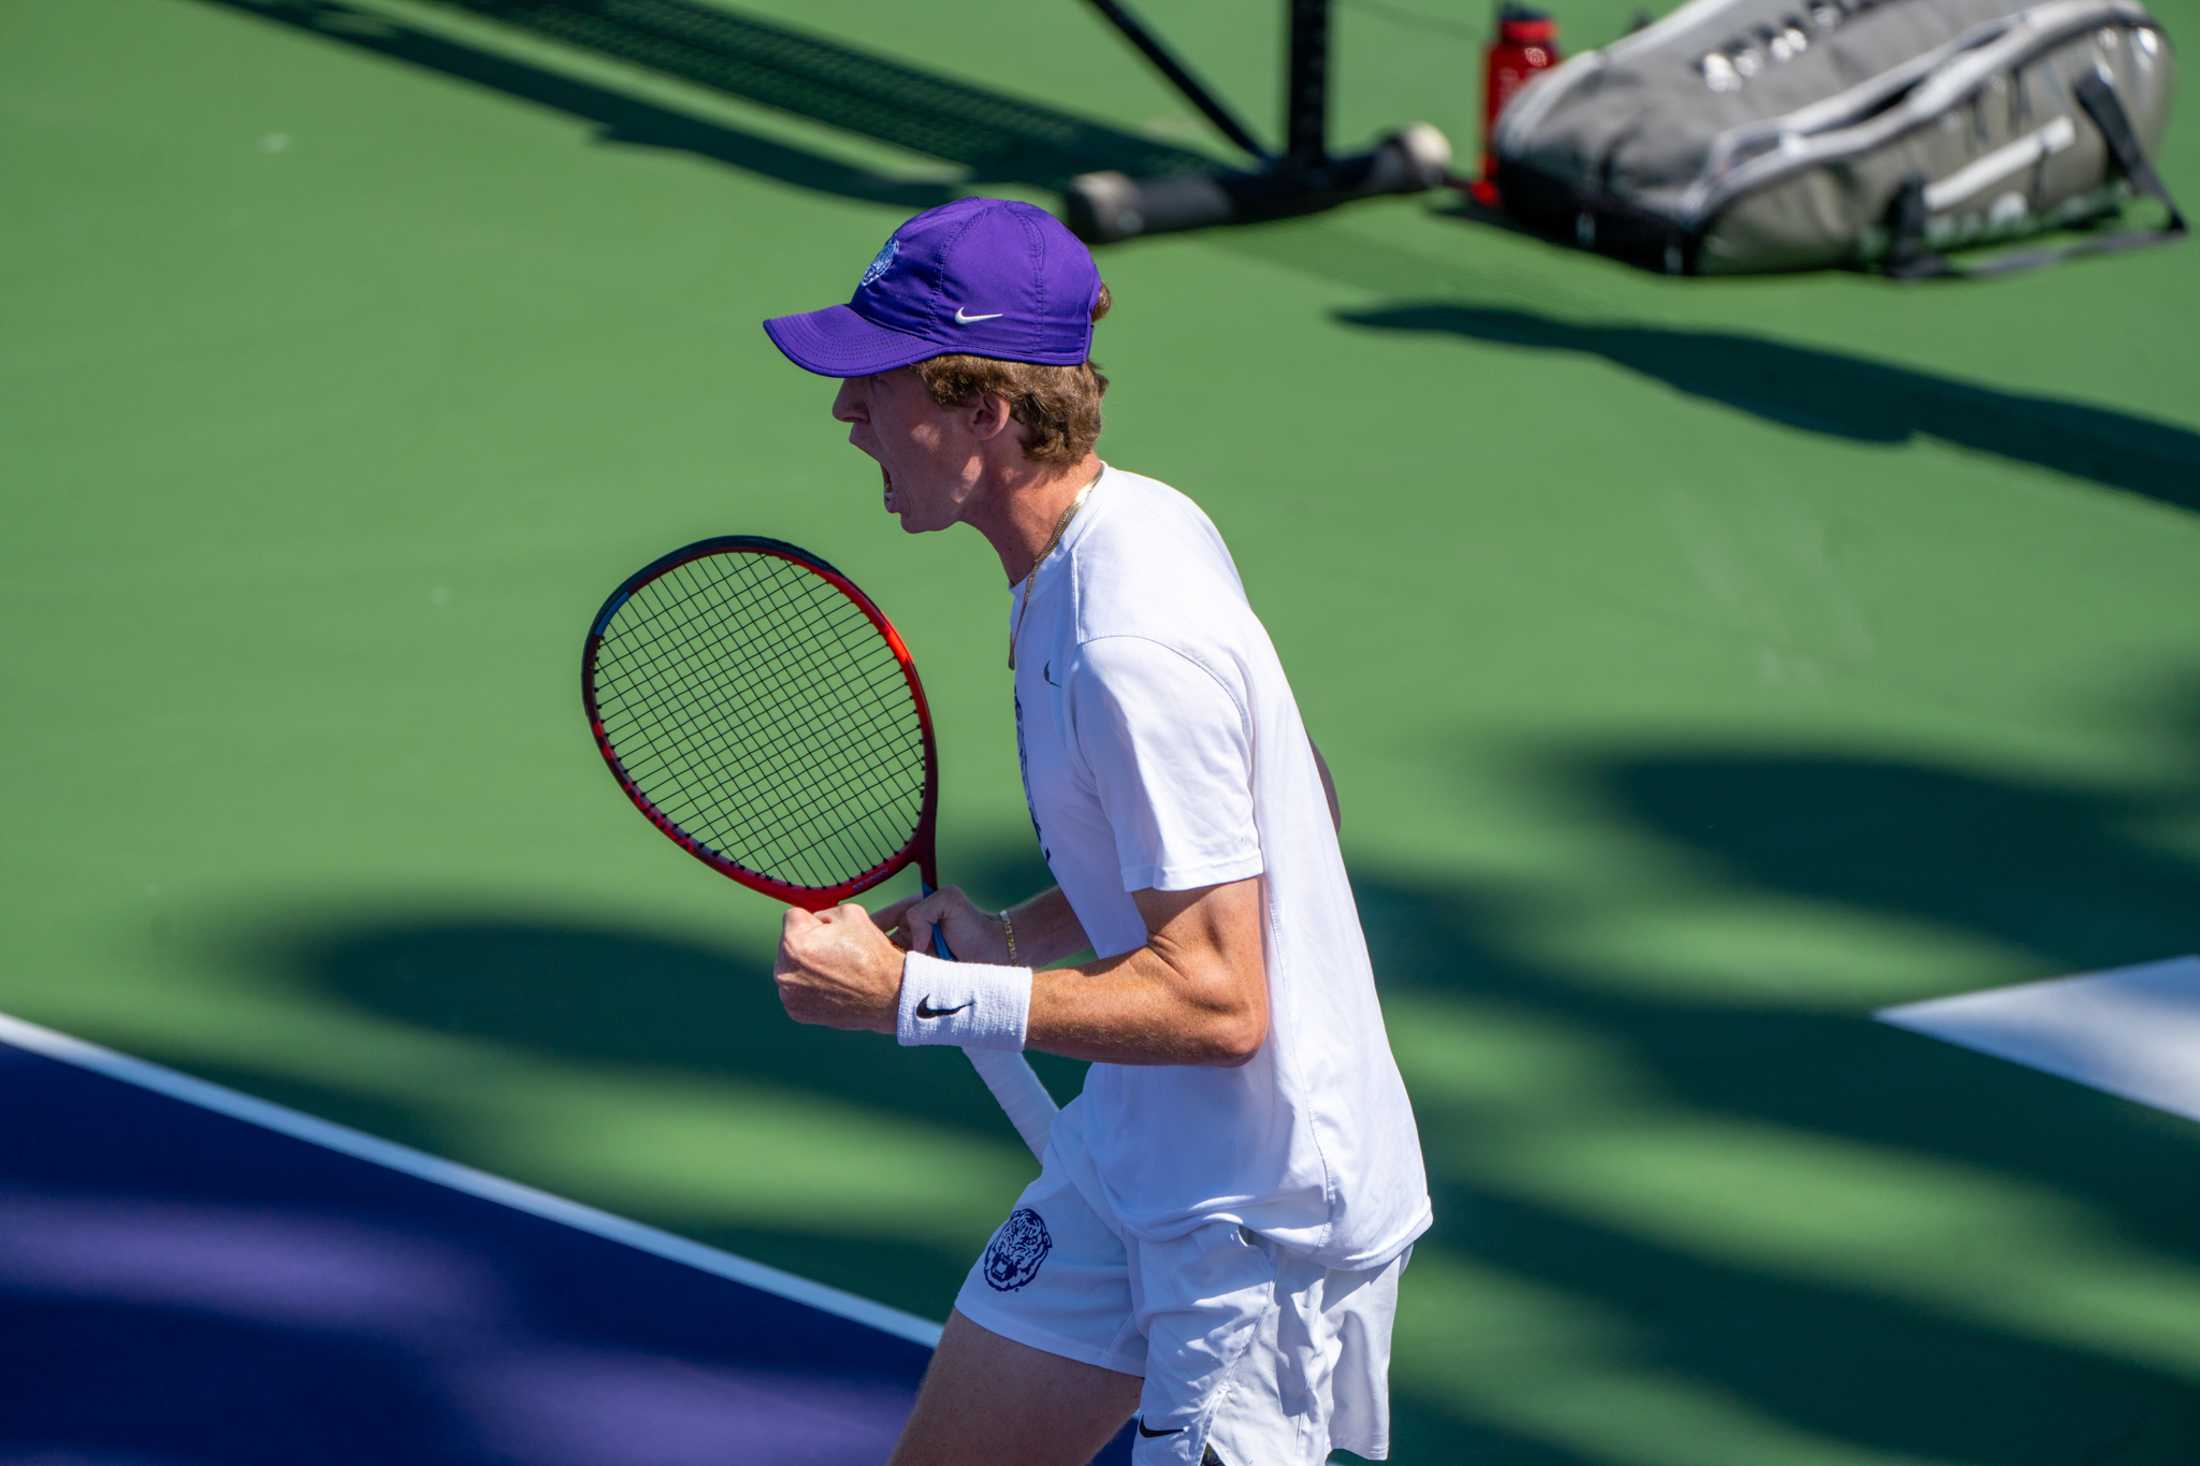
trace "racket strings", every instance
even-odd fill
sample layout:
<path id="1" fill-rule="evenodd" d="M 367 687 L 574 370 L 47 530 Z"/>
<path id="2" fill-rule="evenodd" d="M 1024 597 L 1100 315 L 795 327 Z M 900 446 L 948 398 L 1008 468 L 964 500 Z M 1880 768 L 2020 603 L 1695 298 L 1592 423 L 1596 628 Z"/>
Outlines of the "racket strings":
<path id="1" fill-rule="evenodd" d="M 847 795 L 849 803 L 911 774 L 922 782 L 922 742 L 907 744 L 890 767 L 864 762 L 880 739 L 897 731 L 894 718 L 904 700 L 898 661 L 865 618 L 829 644 L 819 641 L 824 650 L 888 695 L 866 711 L 851 700 L 846 718 L 857 721 L 855 728 L 790 727 L 773 738 L 769 729 L 717 751 L 710 772 L 752 766 L 765 783 L 801 767 L 821 781 L 837 784 L 853 774 L 870 772 L 871 778 Z M 860 824 L 877 809 L 868 806 L 826 833 L 815 829 L 832 811 L 796 812 L 772 828 L 754 831 L 751 837 L 763 846 L 797 832 L 806 846 Z M 803 677 L 814 677 L 821 669 L 818 658 L 784 662 L 762 686 L 768 695 L 784 698 Z M 809 610 L 826 612 L 841 599 L 837 591 L 815 581 L 819 593 Z M 811 615 L 800 626 L 804 633 L 819 634 L 818 616 Z M 711 802 L 710 814 L 726 813 L 724 797 Z M 741 669 L 717 680 L 721 686 Z M 828 658 L 822 666 L 830 671 L 836 666 Z"/>
<path id="2" fill-rule="evenodd" d="M 669 695 L 659 679 L 650 678 L 641 692 L 691 716 L 692 722 L 663 749 L 661 762 L 691 753 L 715 731 L 722 731 L 726 725 L 712 723 L 707 716 L 717 701 L 733 690 L 754 667 L 735 658 L 721 660 L 715 675 L 677 687 Z M 697 596 L 696 614 L 673 638 L 676 650 L 684 655 L 707 656 L 709 649 L 702 641 L 710 626 L 709 616 L 727 614 L 733 599 Z M 789 667 L 786 676 L 747 688 L 758 697 L 785 697 L 793 688 L 800 670 Z M 736 758 L 753 755 L 753 748 L 722 739 L 713 772 L 719 772 Z M 844 635 L 836 649 L 846 653 L 860 646 L 854 634 Z M 762 609 L 770 612 L 785 612 L 794 608 L 782 597 Z M 798 634 L 814 634 L 817 629 L 814 615 L 796 630 Z M 630 772 L 649 767 L 645 759 L 629 765 Z M 659 637 L 657 649 L 661 651 L 666 637 Z M 863 639 L 876 642 L 875 634 Z"/>
<path id="3" fill-rule="evenodd" d="M 655 656 L 621 686 L 621 701 L 656 714 L 656 723 L 642 738 L 624 737 L 627 771 L 636 781 L 653 787 L 681 774 L 724 775 L 734 751 L 726 746 L 726 722 L 714 716 L 721 701 L 737 691 L 743 669 L 738 662 L 719 663 L 715 673 L 678 675 L 682 666 L 707 656 L 702 634 L 707 618 L 674 623 L 677 631 L 652 638 L 647 649 Z M 681 778 L 676 792 L 707 805 L 718 786 L 701 778 Z M 690 611 L 701 617 L 726 612 L 727 598 L 699 596 Z M 672 608 L 647 588 L 637 597 L 652 614 L 669 614 Z"/>
<path id="4" fill-rule="evenodd" d="M 656 632 L 643 637 L 637 632 L 616 647 L 618 657 L 638 661 L 634 674 L 623 678 L 611 671 L 608 661 L 599 666 L 598 696 L 607 699 L 640 690 L 661 697 L 660 675 L 687 658 L 707 658 L 716 644 L 704 641 L 712 633 L 712 618 L 758 612 L 782 614 L 795 609 L 792 585 L 774 585 L 770 602 L 760 605 L 742 605 L 738 586 L 727 585 L 721 578 L 688 590 L 691 603 L 682 609 L 657 581 L 642 586 L 633 597 L 653 616 L 662 617 Z"/>
<path id="5" fill-rule="evenodd" d="M 751 738 L 719 738 L 715 744 L 691 731 L 671 741 L 655 768 L 683 756 L 699 764 L 695 771 L 705 777 L 695 811 L 711 822 L 723 822 L 745 790 L 739 785 L 770 785 L 792 773 L 798 763 L 825 780 L 844 776 L 855 764 L 851 758 L 818 760 L 834 729 L 794 723 L 776 739 L 769 740 L 769 723 Z M 693 716 L 732 693 L 748 700 L 784 700 L 805 682 L 814 683 L 833 666 L 829 657 L 875 646 L 877 666 L 861 671 L 898 677 L 898 665 L 866 620 L 858 622 L 857 633 L 822 645 L 823 656 L 787 657 L 761 662 L 755 658 L 722 660 L 714 677 L 688 681 L 672 691 L 670 704 Z M 785 623 L 792 634 L 784 645 L 820 648 L 821 613 L 839 593 L 813 580 L 826 599 L 795 608 L 783 593 L 764 605 L 766 611 L 800 618 Z M 700 604 L 713 612 L 724 612 L 725 596 L 700 597 Z M 751 839 L 768 847 L 779 830 L 751 830 Z M 859 727 L 839 732 L 877 733 L 882 730 L 875 715 Z M 817 691 L 845 699 L 848 688 L 819 685 Z M 657 696 L 666 697 L 667 689 L 659 679 L 651 684 Z M 849 754 L 861 746 L 842 736 Z M 656 770 L 644 762 L 639 771 L 644 778 Z M 683 649 L 696 638 L 691 634 L 678 639 Z M 745 769 L 753 776 L 745 779 L 736 776 Z"/>
<path id="6" fill-rule="evenodd" d="M 799 835 L 804 844 L 814 844 L 854 829 L 878 809 L 872 804 L 849 812 L 829 830 L 818 830 L 835 811 L 813 811 L 795 812 L 768 827 L 755 831 L 754 838 L 762 845 Z M 855 788 L 845 788 L 847 776 L 863 774 L 863 765 L 845 760 L 819 770 L 820 777 L 829 784 L 841 787 L 844 808 L 879 790 L 897 791 L 912 773 L 921 780 L 921 760 L 899 761 L 892 765 L 875 765 L 865 782 Z"/>
<path id="7" fill-rule="evenodd" d="M 756 668 L 736 657 L 711 657 L 719 643 L 707 640 L 713 617 L 733 614 L 742 609 L 780 614 L 797 609 L 782 596 L 761 607 L 741 608 L 734 597 L 699 593 L 672 630 L 652 638 L 647 648 L 659 655 L 641 669 L 642 675 L 627 679 L 621 691 L 632 689 L 674 711 L 696 716 L 704 713 Z M 685 752 L 720 729 L 699 718 L 677 730 L 665 751 L 666 757 Z M 690 658 L 702 660 L 716 670 L 700 679 L 692 677 L 668 690 L 662 678 L 666 663 Z M 749 686 L 750 692 L 784 697 L 798 671 L 790 667 L 776 685 Z M 637 594 L 654 613 L 673 613 L 670 604 L 650 604 L 659 600 L 652 585 Z M 814 617 L 794 631 L 813 636 L 817 629 Z M 841 641 L 840 650 L 851 650 L 859 643 L 850 635 Z"/>
<path id="8" fill-rule="evenodd" d="M 842 671 L 871 684 L 881 676 L 899 676 L 891 651 L 865 621 L 853 628 L 843 627 L 837 640 L 827 641 L 827 629 L 818 615 L 838 593 L 827 587 L 809 607 L 795 632 L 816 654 L 806 658 L 785 658 L 761 668 L 761 681 L 756 690 L 763 696 L 786 699 L 823 673 Z M 791 723 L 781 730 L 762 723 L 754 734 L 727 747 L 731 757 L 750 762 L 768 760 L 773 768 L 798 763 L 830 740 L 859 746 L 837 736 L 845 730 Z M 751 662 L 729 666 L 729 679 L 758 670 Z M 843 695 L 849 690 L 844 686 L 817 689 L 828 695 Z"/>
<path id="9" fill-rule="evenodd" d="M 908 754 L 876 769 L 874 778 L 853 792 L 843 787 L 848 775 L 864 767 L 862 736 L 897 732 L 880 709 L 865 718 L 847 717 L 833 747 L 815 723 L 800 724 L 770 742 L 698 738 L 692 730 L 672 740 L 658 760 L 641 764 L 636 782 L 658 787 L 667 773 L 680 779 L 685 797 L 665 811 L 686 829 L 715 845 L 757 801 L 798 772 L 808 774 L 813 799 L 849 800 L 901 774 L 910 787 L 922 789 L 921 743 L 907 739 Z M 773 873 L 804 883 L 832 884 L 874 864 L 899 847 L 899 831 L 865 824 L 881 807 L 873 801 L 821 831 L 836 810 L 832 804 L 793 805 L 794 815 L 759 825 L 753 817 L 742 832 L 742 849 L 724 851 L 748 865 L 786 867 Z M 691 681 L 674 693 L 672 705 L 696 716 L 730 693 L 783 697 L 807 675 L 813 680 L 821 669 L 816 659 L 782 659 L 775 664 L 738 663 L 703 684 Z M 886 653 L 875 670 L 899 681 L 899 667 Z M 822 839 L 859 826 L 859 841 Z M 864 641 L 886 650 L 865 623 Z M 847 689 L 824 686 L 819 690 L 846 695 Z M 889 795 L 885 805 L 908 804 Z"/>
<path id="10" fill-rule="evenodd" d="M 888 853 L 899 849 L 907 836 L 881 817 L 901 812 L 903 794 L 912 779 L 922 784 L 923 770 L 921 757 L 873 767 L 861 783 L 842 791 L 840 809 L 789 818 L 756 836 L 762 845 L 785 839 L 807 848 L 824 845 L 830 853 L 852 857 L 855 852 L 876 848 L 882 840 L 889 840 Z M 868 860 L 847 869 L 848 859 L 832 862 L 842 875 L 852 875 L 877 862 Z M 828 829 L 819 828 L 836 815 L 840 821 Z M 860 766 L 851 766 L 844 773 L 861 773 Z M 872 794 L 884 794 L 882 799 L 867 800 Z"/>
<path id="11" fill-rule="evenodd" d="M 898 657 L 863 611 L 836 586 L 801 565 L 765 553 L 718 553 L 681 565 L 638 588 L 604 628 L 592 672 L 604 734 L 628 780 L 663 816 L 710 850 L 761 874 L 799 886 L 840 885 L 906 849 L 922 812 L 927 769 L 922 724 Z"/>

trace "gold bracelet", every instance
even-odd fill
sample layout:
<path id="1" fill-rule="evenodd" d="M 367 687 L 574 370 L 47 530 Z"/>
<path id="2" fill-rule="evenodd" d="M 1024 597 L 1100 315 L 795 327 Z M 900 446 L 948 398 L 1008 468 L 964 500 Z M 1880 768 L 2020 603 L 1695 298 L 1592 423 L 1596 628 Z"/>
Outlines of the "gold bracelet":
<path id="1" fill-rule="evenodd" d="M 997 913 L 1003 931 L 1009 965 L 1017 965 L 1017 947 L 1013 924 L 1006 908 Z"/>

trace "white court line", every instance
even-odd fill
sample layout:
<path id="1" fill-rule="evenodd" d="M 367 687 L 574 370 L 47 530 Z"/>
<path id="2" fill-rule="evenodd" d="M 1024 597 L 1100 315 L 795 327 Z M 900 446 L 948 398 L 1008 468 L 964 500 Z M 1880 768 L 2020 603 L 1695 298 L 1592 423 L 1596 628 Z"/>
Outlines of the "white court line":
<path id="1" fill-rule="evenodd" d="M 941 1326 L 919 1317 L 637 1222 L 79 1040 L 0 1013 L 0 1041 L 217 1113 L 704 1271 L 930 1348 L 938 1344 Z"/>
<path id="2" fill-rule="evenodd" d="M 2189 1119 L 2200 1120 L 2200 956 L 2189 956 L 2102 972 L 2021 984 L 1887 1008 L 1874 1015 L 1882 1021 L 2081 1083 Z"/>

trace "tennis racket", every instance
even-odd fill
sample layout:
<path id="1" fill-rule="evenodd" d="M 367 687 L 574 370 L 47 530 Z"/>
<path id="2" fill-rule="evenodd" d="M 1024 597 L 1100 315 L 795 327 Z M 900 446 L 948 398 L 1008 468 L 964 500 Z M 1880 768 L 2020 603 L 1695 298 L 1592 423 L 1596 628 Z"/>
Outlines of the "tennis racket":
<path id="1" fill-rule="evenodd" d="M 609 596 L 589 627 L 582 662 L 583 700 L 596 743 L 618 784 L 644 816 L 688 853 L 736 882 L 813 912 L 843 902 L 915 864 L 927 896 L 937 887 L 935 836 L 938 779 L 932 720 L 913 660 L 895 628 L 857 585 L 818 557 L 787 543 L 758 536 L 709 538 L 671 552 L 631 575 Z M 1025 1058 L 1014 1051 L 965 1051 L 1035 1156 L 1043 1154 L 1056 1106 Z M 936 954 L 951 956 L 935 928 Z"/>

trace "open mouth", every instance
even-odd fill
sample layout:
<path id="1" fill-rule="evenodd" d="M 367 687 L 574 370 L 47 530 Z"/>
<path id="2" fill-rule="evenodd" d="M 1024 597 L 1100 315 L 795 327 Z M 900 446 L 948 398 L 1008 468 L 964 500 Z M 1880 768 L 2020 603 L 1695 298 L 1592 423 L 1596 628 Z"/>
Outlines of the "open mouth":
<path id="1" fill-rule="evenodd" d="M 879 467 L 882 485 L 882 505 L 889 511 L 894 510 L 893 495 L 893 482 L 891 474 L 883 462 L 872 451 L 856 440 L 855 435 L 851 433 L 849 442 L 860 452 L 872 457 Z"/>

